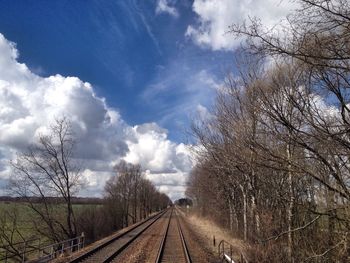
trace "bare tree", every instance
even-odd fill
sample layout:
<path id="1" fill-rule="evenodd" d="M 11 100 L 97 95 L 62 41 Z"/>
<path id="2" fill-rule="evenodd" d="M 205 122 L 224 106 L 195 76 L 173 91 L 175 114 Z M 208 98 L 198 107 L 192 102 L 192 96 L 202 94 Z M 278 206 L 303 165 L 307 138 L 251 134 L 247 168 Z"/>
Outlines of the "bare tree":
<path id="1" fill-rule="evenodd" d="M 73 195 L 76 194 L 80 187 L 82 182 L 80 166 L 74 158 L 74 153 L 75 141 L 70 121 L 66 118 L 62 118 L 56 120 L 49 130 L 49 134 L 45 135 L 40 135 L 36 144 L 32 145 L 26 150 L 17 154 L 17 159 L 11 162 L 13 173 L 11 178 L 10 189 L 11 193 L 25 199 L 27 204 L 33 212 L 34 217 L 33 220 L 37 231 L 41 234 L 53 240 L 58 241 L 64 239 L 77 237 L 76 220 L 72 202 Z"/>
<path id="2" fill-rule="evenodd" d="M 131 223 L 135 223 L 139 220 L 147 216 L 151 213 L 165 208 L 171 202 L 168 196 L 160 193 L 150 181 L 143 177 L 142 169 L 140 165 L 135 165 L 121 161 L 115 168 L 116 174 L 109 179 L 105 185 L 106 199 L 110 206 L 116 217 L 122 217 L 122 227 L 128 226 Z"/>
<path id="3" fill-rule="evenodd" d="M 275 243 L 269 245 L 269 253 L 256 255 L 256 260 L 266 260 L 270 262 L 288 261 L 293 262 L 307 260 L 314 262 L 320 259 L 330 262 L 347 258 L 349 235 L 347 230 L 349 223 L 348 211 L 349 203 L 347 196 L 349 172 L 348 148 L 346 144 L 346 135 L 341 131 L 344 127 L 341 115 L 336 112 L 332 113 L 319 107 L 320 96 L 314 93 L 305 68 L 300 68 L 298 64 L 288 64 L 281 63 L 265 71 L 258 72 L 254 71 L 247 75 L 242 74 L 218 94 L 216 107 L 212 112 L 212 117 L 206 121 L 194 126 L 194 133 L 202 147 L 198 155 L 198 165 L 191 175 L 187 193 L 193 198 L 200 211 L 207 210 L 206 214 L 213 214 L 220 208 L 217 221 L 227 226 L 220 216 L 228 218 L 229 222 L 241 226 L 237 232 L 248 242 Z M 258 247 L 256 251 L 267 251 L 266 246 Z"/>

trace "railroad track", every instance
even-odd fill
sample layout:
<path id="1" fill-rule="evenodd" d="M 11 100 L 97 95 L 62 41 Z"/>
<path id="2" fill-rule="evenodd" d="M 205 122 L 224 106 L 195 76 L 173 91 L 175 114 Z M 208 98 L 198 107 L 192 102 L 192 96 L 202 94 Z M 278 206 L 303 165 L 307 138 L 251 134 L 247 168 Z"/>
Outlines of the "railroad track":
<path id="1" fill-rule="evenodd" d="M 167 227 L 162 239 L 157 256 L 156 263 L 165 263 L 167 262 L 172 263 L 176 262 L 177 263 L 192 263 L 190 256 L 183 234 L 177 213 L 173 208 L 168 221 Z"/>
<path id="2" fill-rule="evenodd" d="M 84 254 L 78 257 L 71 260 L 70 263 L 105 263 L 111 262 L 130 244 L 136 239 L 147 229 L 153 224 L 167 212 L 166 210 L 136 225 L 127 231 L 116 236 L 102 244 L 88 251 Z"/>

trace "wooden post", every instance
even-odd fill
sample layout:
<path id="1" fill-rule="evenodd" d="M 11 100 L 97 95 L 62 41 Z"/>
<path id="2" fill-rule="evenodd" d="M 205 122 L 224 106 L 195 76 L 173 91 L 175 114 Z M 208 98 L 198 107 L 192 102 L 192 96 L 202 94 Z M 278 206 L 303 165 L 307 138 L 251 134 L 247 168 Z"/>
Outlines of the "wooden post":
<path id="1" fill-rule="evenodd" d="M 40 254 L 41 250 L 40 251 L 41 247 L 41 240 L 39 237 L 38 251 L 38 258 L 42 257 L 41 256 L 41 252 Z"/>
<path id="2" fill-rule="evenodd" d="M 222 248 L 223 246 L 223 257 L 225 253 L 225 245 L 224 247 L 225 242 L 221 243 L 223 244 Z"/>
<path id="3" fill-rule="evenodd" d="M 22 262 L 25 262 L 25 258 L 26 246 L 26 244 L 27 246 L 26 241 L 24 241 L 24 245 L 22 258 Z"/>
<path id="4" fill-rule="evenodd" d="M 51 246 L 51 251 L 50 255 L 51 259 L 54 258 L 54 248 L 55 247 Z"/>
<path id="5" fill-rule="evenodd" d="M 85 238 L 84 232 L 82 232 L 82 248 L 84 248 Z"/>

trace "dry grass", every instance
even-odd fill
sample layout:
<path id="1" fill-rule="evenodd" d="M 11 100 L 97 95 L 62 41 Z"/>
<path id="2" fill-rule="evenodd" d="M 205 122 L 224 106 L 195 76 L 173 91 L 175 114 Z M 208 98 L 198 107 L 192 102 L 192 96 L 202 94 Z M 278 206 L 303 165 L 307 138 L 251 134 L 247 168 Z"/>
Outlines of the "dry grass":
<path id="1" fill-rule="evenodd" d="M 218 254 L 218 245 L 221 240 L 224 240 L 230 243 L 233 247 L 233 251 L 236 251 L 237 254 L 242 253 L 246 259 L 247 255 L 248 247 L 242 240 L 232 237 L 228 231 L 219 226 L 211 220 L 197 216 L 196 214 L 191 211 L 187 212 L 183 209 L 179 209 L 181 213 L 194 230 L 202 235 L 203 239 L 206 243 L 208 249 L 210 249 L 213 253 Z M 216 241 L 215 247 L 213 241 L 213 240 L 214 236 Z"/>

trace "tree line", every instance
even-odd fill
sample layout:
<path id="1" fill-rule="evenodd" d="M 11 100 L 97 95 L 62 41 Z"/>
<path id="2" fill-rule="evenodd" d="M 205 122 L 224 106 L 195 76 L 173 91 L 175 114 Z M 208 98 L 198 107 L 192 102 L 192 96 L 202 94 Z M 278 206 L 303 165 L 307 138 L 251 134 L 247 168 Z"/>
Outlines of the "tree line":
<path id="1" fill-rule="evenodd" d="M 101 204 L 103 203 L 103 199 L 98 197 L 79 197 L 73 196 L 72 199 L 73 204 Z M 17 202 L 19 203 L 27 201 L 25 200 L 27 199 L 17 196 L 0 196 L 0 202 Z M 60 197 L 48 197 L 48 199 L 51 199 L 58 203 L 63 203 L 64 201 L 64 199 Z M 33 203 L 34 202 L 40 203 L 40 199 L 35 197 L 29 197 L 33 199 Z"/>
<path id="2" fill-rule="evenodd" d="M 194 149 L 198 163 L 191 173 L 186 191 L 201 215 L 210 217 L 250 244 L 252 262 L 348 262 L 350 256 L 350 103 L 350 3 L 345 0 L 298 0 L 299 8 L 287 18 L 288 25 L 267 29 L 258 19 L 252 18 L 247 22 L 230 27 L 230 33 L 245 38 L 245 44 L 238 51 L 235 59 L 239 73 L 228 76 L 224 86 L 218 92 L 215 105 L 207 118 L 193 120 L 192 131 L 200 146 Z"/>
<path id="3" fill-rule="evenodd" d="M 172 203 L 170 199 L 166 194 L 159 192 L 151 181 L 145 178 L 140 165 L 135 165 L 121 161 L 115 168 L 115 174 L 106 182 L 104 192 L 104 201 L 103 206 L 90 206 L 90 208 L 83 210 L 79 218 L 80 231 L 85 233 L 88 241 L 94 241 L 109 234 L 114 231 L 128 226 L 146 218 L 153 213 L 160 211 L 168 206 Z"/>
<path id="4" fill-rule="evenodd" d="M 11 161 L 12 172 L 8 188 L 8 192 L 16 202 L 11 203 L 7 202 L 7 208 L 1 211 L 0 220 L 0 250 L 6 251 L 7 255 L 22 258 L 22 250 L 17 243 L 26 241 L 34 237 L 39 237 L 48 244 L 74 238 L 84 233 L 86 243 L 90 243 L 111 233 L 145 218 L 151 214 L 167 207 L 172 202 L 167 195 L 158 191 L 153 183 L 145 178 L 141 166 L 126 163 L 122 161 L 115 167 L 114 174 L 106 183 L 102 199 L 90 198 L 80 198 L 76 197 L 85 184 L 82 174 L 83 165 L 75 156 L 76 142 L 77 136 L 74 134 L 70 120 L 66 116 L 55 120 L 49 128 L 49 133 L 39 135 L 37 141 L 24 150 L 17 153 L 17 157 Z M 87 204 L 88 199 L 93 202 Z"/>

